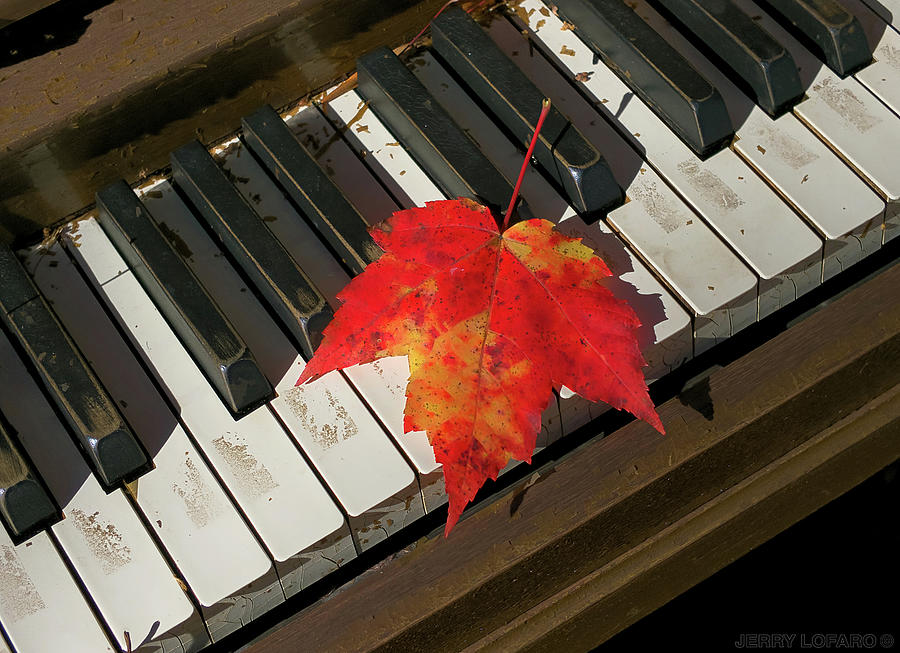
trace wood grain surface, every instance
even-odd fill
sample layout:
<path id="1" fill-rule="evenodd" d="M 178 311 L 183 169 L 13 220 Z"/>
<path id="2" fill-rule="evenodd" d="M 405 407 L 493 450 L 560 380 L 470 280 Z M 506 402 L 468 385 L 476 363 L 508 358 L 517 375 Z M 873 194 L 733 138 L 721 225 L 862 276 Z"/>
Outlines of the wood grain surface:
<path id="1" fill-rule="evenodd" d="M 215 0 L 170 0 L 163 2 L 77 0 L 48 7 L 48 11 L 65 11 L 60 20 L 82 26 L 67 39 L 52 40 L 25 59 L 0 52 L 0 240 L 31 235 L 92 203 L 94 191 L 120 177 L 132 183 L 145 174 L 166 166 L 169 151 L 197 137 L 207 144 L 237 130 L 241 118 L 266 102 L 278 108 L 351 72 L 357 56 L 379 45 L 401 45 L 424 27 L 443 0 L 359 0 L 339 3 L 322 0 L 271 0 L 266 2 Z M 33 38 L 45 40 L 39 29 Z"/>

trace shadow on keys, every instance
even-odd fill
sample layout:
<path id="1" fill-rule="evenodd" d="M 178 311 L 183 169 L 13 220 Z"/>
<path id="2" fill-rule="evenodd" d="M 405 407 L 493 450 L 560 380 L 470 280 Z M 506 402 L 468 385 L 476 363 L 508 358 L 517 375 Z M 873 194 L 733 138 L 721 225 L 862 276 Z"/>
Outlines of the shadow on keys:
<path id="1" fill-rule="evenodd" d="M 172 411 L 145 401 L 144 396 L 159 396 L 160 391 L 153 386 L 107 315 L 61 246 L 56 244 L 47 249 L 33 250 L 23 262 L 39 290 L 99 383 L 94 391 L 109 398 L 109 408 L 140 444 L 149 461 L 154 460 L 165 445 L 178 423 Z M 113 463 L 108 469 L 98 469 L 105 458 L 86 455 L 77 419 L 68 419 L 53 397 L 52 383 L 44 385 L 34 363 L 24 349 L 10 339 L 9 346 L 4 347 L 2 365 L 5 386 L 21 389 L 16 397 L 4 396 L 2 407 L 15 427 L 58 504 L 64 511 L 92 473 L 105 491 L 112 491 L 148 472 L 147 466 L 137 467 L 131 472 L 120 473 Z M 88 406 L 99 406 L 104 398 L 85 393 L 80 399 Z M 111 448 L 107 456 L 110 463 L 117 462 L 117 450 Z M 54 440 L 67 437 L 77 447 Z M 83 464 L 71 459 L 80 454 L 84 460 Z"/>
<path id="2" fill-rule="evenodd" d="M 619 237 L 594 225 L 585 225 L 577 216 L 562 221 L 557 229 L 562 233 L 573 238 L 581 238 L 583 243 L 592 249 L 597 256 L 603 260 L 613 274 L 604 283 L 617 299 L 626 301 L 640 318 L 641 325 L 636 334 L 641 351 L 647 351 L 656 341 L 654 327 L 666 319 L 666 311 L 659 294 L 643 294 L 632 284 L 622 278 L 635 271 L 633 256 L 626 248 Z"/>
<path id="3" fill-rule="evenodd" d="M 682 3 L 671 0 L 647 0 L 634 6 L 636 12 L 691 65 L 717 88 L 725 101 L 733 129 L 739 135 L 756 107 L 776 119 L 807 98 L 814 85 L 823 83 L 820 74 L 830 69 L 837 78 L 844 79 L 872 63 L 872 53 L 881 41 L 892 13 L 875 0 L 845 0 L 841 3 L 823 2 L 811 3 L 739 0 L 719 5 L 701 0 Z M 844 91 L 844 105 L 849 112 L 854 112 L 855 98 Z"/>

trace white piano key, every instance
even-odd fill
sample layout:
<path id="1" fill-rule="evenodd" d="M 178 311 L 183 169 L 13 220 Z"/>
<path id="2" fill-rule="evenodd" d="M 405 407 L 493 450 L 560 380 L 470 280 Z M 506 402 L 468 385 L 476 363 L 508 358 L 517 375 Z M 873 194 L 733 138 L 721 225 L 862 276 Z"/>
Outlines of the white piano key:
<path id="1" fill-rule="evenodd" d="M 13 653 L 9 647 L 4 637 L 2 632 L 0 632 L 0 653 Z"/>
<path id="2" fill-rule="evenodd" d="M 210 634 L 217 641 L 275 604 L 268 596 L 282 597 L 282 590 L 272 563 L 244 522 L 149 379 L 60 246 L 54 243 L 48 250 L 34 250 L 26 263 L 36 283 L 47 298 L 153 458 L 155 468 L 141 477 L 134 486 L 133 497 L 199 603 Z"/>
<path id="3" fill-rule="evenodd" d="M 802 83 L 807 92 L 807 98 L 794 107 L 793 112 L 830 147 L 840 154 L 850 165 L 870 183 L 887 203 L 883 243 L 900 231 L 900 167 L 896 162 L 896 152 L 900 151 L 900 119 L 857 81 L 852 76 L 841 80 L 766 13 L 747 0 L 736 0 L 736 5 L 758 17 L 758 24 L 789 50 L 797 65 Z"/>
<path id="4" fill-rule="evenodd" d="M 345 370 L 348 378 L 361 392 L 378 417 L 401 447 L 418 472 L 423 501 L 426 512 L 431 512 L 447 502 L 442 467 L 435 459 L 434 452 L 424 431 L 403 432 L 403 409 L 409 372 L 408 359 L 404 356 L 381 359 L 369 364 L 354 366 Z"/>
<path id="5" fill-rule="evenodd" d="M 362 549 L 368 548 L 417 518 L 424 513 L 416 477 L 385 432 L 339 373 L 333 373 L 311 384 L 294 387 L 306 363 L 251 293 L 238 291 L 244 284 L 167 182 L 155 187 L 160 196 L 143 198 L 147 208 L 193 253 L 186 261 L 242 336 L 278 395 L 270 404 L 348 514 L 351 526 Z M 280 214 L 278 222 L 287 222 L 291 214 Z"/>
<path id="6" fill-rule="evenodd" d="M 612 289 L 619 296 L 628 300 L 648 326 L 639 335 L 639 342 L 650 367 L 647 373 L 649 383 L 692 356 L 692 337 L 690 317 L 672 296 L 602 223 L 587 226 L 566 202 L 533 167 L 528 167 L 521 192 L 536 216 L 563 223 L 563 230 L 571 235 L 585 238 L 588 244 L 600 250 L 603 259 L 608 260 L 612 271 L 623 276 Z M 502 174 L 514 181 L 518 175 L 524 154 L 506 138 L 440 64 L 428 53 L 414 60 L 412 67 L 421 82 L 479 145 L 486 155 Z M 582 426 L 607 410 L 608 406 L 586 401 L 563 387 L 560 393 L 561 418 L 566 433 Z M 567 84 L 547 63 L 545 73 L 551 73 L 550 78 Z M 506 23 L 512 32 L 512 43 L 522 42 L 518 34 Z M 670 355 L 675 347 L 681 351 L 673 360 Z M 541 72 L 526 71 L 541 79 Z M 641 283 L 630 288 L 625 284 L 633 282 Z M 670 339 L 665 350 L 661 341 Z M 566 108 L 556 105 L 564 114 Z M 605 241 L 607 246 L 596 244 Z"/>
<path id="7" fill-rule="evenodd" d="M 681 34 L 642 1 L 633 7 L 646 21 L 720 91 L 737 132 L 734 149 L 827 239 L 825 247 L 823 281 L 880 248 L 881 244 L 879 225 L 883 222 L 885 204 L 866 184 L 790 113 L 773 120 L 733 84 L 729 77 L 698 52 Z"/>
<path id="8" fill-rule="evenodd" d="M 47 533 L 40 533 L 19 546 L 13 546 L 5 531 L 0 531 L 0 623 L 18 653 L 38 653 L 42 651 L 70 651 L 74 653 L 110 653 L 114 650 L 59 555 Z M 0 636 L 0 652 L 8 650 Z"/>
<path id="9" fill-rule="evenodd" d="M 313 282 L 335 309 L 340 305 L 335 296 L 350 282 L 350 277 L 312 231 L 290 202 L 247 151 L 238 145 L 219 158 L 224 168 L 229 171 L 240 192 L 251 201 L 289 253 L 301 263 Z M 402 449 L 416 469 L 426 510 L 431 510 L 446 502 L 442 471 L 434 459 L 433 451 L 424 432 L 403 433 L 403 420 L 408 364 L 403 362 L 383 362 L 376 371 L 371 365 L 354 366 L 345 372 L 348 379 Z M 370 225 L 379 222 L 400 208 L 371 174 L 319 111 L 309 106 L 292 115 L 287 123 L 362 214 Z"/>
<path id="10" fill-rule="evenodd" d="M 821 282 L 822 242 L 802 220 L 731 150 L 722 150 L 702 162 L 644 102 L 635 96 L 614 72 L 601 63 L 593 65 L 593 55 L 572 31 L 559 29 L 561 22 L 551 15 L 540 28 L 532 27 L 534 41 L 568 69 L 571 78 L 585 71 L 591 78 L 583 84 L 608 102 L 598 108 L 624 136 L 634 143 L 660 175 L 673 186 L 713 229 L 761 279 L 759 286 L 759 318 L 765 317 Z M 522 7 L 542 6 L 538 0 L 530 0 Z M 575 55 L 560 54 L 574 50 Z"/>
<path id="11" fill-rule="evenodd" d="M 694 355 L 698 354 L 757 320 L 757 278 L 693 212 L 688 209 L 663 180 L 589 104 L 561 84 L 551 88 L 544 80 L 553 78 L 539 53 L 533 53 L 526 42 L 512 40 L 513 30 L 496 20 L 497 25 L 491 28 L 491 37 L 502 40 L 504 48 L 539 87 L 543 89 L 576 126 L 606 157 L 620 185 L 624 187 L 630 201 L 608 214 L 608 222 L 688 306 L 694 316 Z M 618 92 L 605 76 L 608 71 L 602 64 L 594 65 L 591 51 L 568 30 L 563 31 L 561 22 L 551 12 L 539 31 L 549 49 L 547 54 L 572 75 L 580 74 L 582 88 L 600 105 L 609 100 L 605 92 L 608 87 Z M 528 9 L 540 10 L 540 3 L 530 2 Z M 542 73 L 528 73 L 538 64 Z M 556 54 L 564 49 L 567 54 Z"/>
<path id="12" fill-rule="evenodd" d="M 842 0 L 842 5 L 860 21 L 873 54 L 874 61 L 853 75 L 861 84 L 867 88 L 896 114 L 900 114 L 900 34 L 885 23 L 883 19 L 867 7 L 862 0 Z"/>
<path id="13" fill-rule="evenodd" d="M 885 203 L 830 151 L 818 140 L 808 141 L 812 134 L 791 114 L 786 114 L 773 121 L 756 107 L 745 122 L 733 147 L 795 207 L 825 238 L 822 279 L 827 280 L 881 248 L 881 228 L 885 213 Z"/>
<path id="14" fill-rule="evenodd" d="M 404 207 L 423 206 L 426 202 L 447 199 L 439 189 L 371 110 L 354 89 L 333 99 L 323 109 L 326 115 L 345 129 L 345 137 L 351 146 L 355 147 L 366 163 Z"/>
<path id="15" fill-rule="evenodd" d="M 126 650 L 126 632 L 134 648 L 160 652 L 197 651 L 209 642 L 205 627 L 121 490 L 107 495 L 99 486 L 49 405 L 18 359 L 5 335 L 0 335 L 0 387 L 16 389 L 16 393 L 0 393 L 0 407 L 18 433 L 19 437 L 64 513 L 65 519 L 51 527 L 53 532 L 121 649 Z"/>
<path id="16" fill-rule="evenodd" d="M 865 4 L 874 12 L 878 14 L 880 18 L 896 30 L 900 27 L 900 0 L 864 0 Z"/>
<path id="17" fill-rule="evenodd" d="M 402 147 L 385 126 L 366 105 L 355 91 L 349 91 L 330 102 L 325 111 L 328 116 L 343 128 L 349 144 L 358 151 L 366 163 L 399 200 L 404 208 L 423 206 L 426 202 L 447 199 L 442 192 Z M 550 444 L 567 432 L 560 417 L 559 405 L 554 401 L 550 401 L 542 416 L 542 427 L 536 441 L 536 451 Z M 421 439 L 409 441 L 418 449 L 413 460 L 420 459 L 423 466 L 428 466 L 428 459 Z M 402 432 L 402 419 L 396 415 L 388 423 L 393 433 Z M 445 502 L 445 496 L 436 493 L 443 489 L 437 486 L 432 496 L 439 504 Z M 347 187 L 353 183 L 349 177 L 336 178 L 336 182 L 343 187 Z M 361 367 L 356 370 L 349 370 L 348 374 L 372 374 Z M 426 491 L 425 501 L 430 510 L 433 502 Z M 513 468 L 518 461 L 512 461 L 503 471 Z M 403 370 L 399 369 L 395 378 L 403 374 Z M 355 123 L 360 129 L 350 129 Z M 384 367 L 381 372 L 391 372 Z"/>
<path id="18" fill-rule="evenodd" d="M 91 279 L 95 288 L 180 412 L 180 417 L 276 562 L 276 568 L 286 595 L 294 593 L 356 555 L 343 517 L 304 459 L 267 408 L 263 407 L 235 421 L 123 261 L 113 266 L 108 261 L 118 259 L 118 254 L 94 219 L 78 222 L 79 241 L 69 249 L 91 278 L 95 271 L 118 267 L 125 271 L 109 279 Z M 271 591 L 264 602 L 253 606 L 255 616 L 283 600 L 285 596 Z"/>

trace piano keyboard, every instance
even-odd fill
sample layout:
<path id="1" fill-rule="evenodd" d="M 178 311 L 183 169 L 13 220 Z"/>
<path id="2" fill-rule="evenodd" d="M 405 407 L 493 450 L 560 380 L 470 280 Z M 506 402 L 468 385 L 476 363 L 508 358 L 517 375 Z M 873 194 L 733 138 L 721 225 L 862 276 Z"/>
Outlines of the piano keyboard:
<path id="1" fill-rule="evenodd" d="M 98 210 L 67 226 L 60 238 L 0 259 L 4 280 L 23 279 L 4 290 L 0 354 L 0 512 L 5 528 L 0 530 L 0 651 L 198 651 L 228 636 L 446 502 L 441 472 L 424 433 L 402 433 L 407 362 L 395 357 L 333 373 L 313 385 L 293 386 L 347 282 L 376 256 L 364 229 L 398 210 L 445 198 L 462 188 L 493 199 L 514 182 L 522 159 L 525 112 L 509 118 L 516 90 L 552 98 L 559 132 L 594 165 L 604 193 L 583 195 L 565 160 L 546 149 L 527 173 L 522 192 L 528 213 L 555 221 L 563 232 L 585 238 L 616 274 L 613 291 L 631 303 L 645 323 L 639 333 L 650 383 L 790 303 L 875 252 L 900 232 L 900 116 L 900 33 L 886 1 L 839 0 L 862 27 L 875 60 L 841 74 L 831 69 L 844 63 L 808 49 L 797 27 L 748 0 L 723 3 L 749 16 L 790 56 L 805 94 L 778 103 L 761 100 L 765 83 L 747 84 L 717 62 L 679 20 L 669 23 L 659 12 L 673 2 L 628 3 L 651 31 L 633 47 L 677 57 L 686 81 L 698 72 L 714 90 L 735 137 L 719 149 L 669 122 L 685 106 L 655 97 L 619 69 L 614 48 L 600 56 L 594 26 L 617 0 L 566 0 L 556 10 L 538 0 L 523 0 L 473 33 L 464 12 L 452 7 L 442 19 L 436 48 L 418 51 L 400 71 L 389 50 L 365 62 L 358 89 L 280 117 L 267 107 L 247 118 L 241 135 L 208 151 L 194 142 L 173 153 L 173 177 L 147 182 L 133 192 L 121 182 L 99 193 Z M 55 353 L 16 321 L 19 308 L 37 296 L 50 307 L 56 342 L 72 342 L 92 381 L 68 413 L 69 388 L 53 369 Z M 538 446 L 543 448 L 607 411 L 563 390 L 545 410 Z M 515 63 L 506 86 L 488 99 L 466 87 L 483 59 L 464 47 L 468 37 L 495 58 L 500 52 Z M 124 437 L 98 456 L 77 406 L 106 406 L 105 420 L 122 420 L 138 445 Z M 427 102 L 441 134 L 402 112 L 403 102 Z M 477 167 L 453 166 L 453 142 L 478 157 Z M 138 448 L 152 460 L 110 474 Z M 581 24 L 564 21 L 593 11 L 597 15 Z M 582 220 L 598 204 L 603 219 Z"/>

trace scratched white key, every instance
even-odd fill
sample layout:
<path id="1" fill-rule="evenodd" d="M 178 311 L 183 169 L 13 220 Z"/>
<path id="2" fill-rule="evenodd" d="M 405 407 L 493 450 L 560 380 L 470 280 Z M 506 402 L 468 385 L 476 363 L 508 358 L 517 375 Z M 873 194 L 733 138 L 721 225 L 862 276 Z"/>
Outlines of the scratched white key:
<path id="1" fill-rule="evenodd" d="M 278 395 L 270 405 L 322 477 L 350 518 L 350 525 L 362 549 L 368 548 L 422 515 L 424 511 L 415 475 L 386 433 L 340 374 L 332 373 L 315 383 L 294 387 L 306 363 L 251 292 L 236 292 L 244 283 L 167 182 L 156 187 L 160 196 L 144 198 L 148 210 L 168 227 L 193 254 L 186 261 L 243 338 Z M 286 222 L 291 214 L 280 214 L 278 222 Z"/>
<path id="2" fill-rule="evenodd" d="M 891 109 L 896 114 L 900 114 L 900 34 L 886 24 L 883 19 L 867 7 L 862 0 L 842 0 L 842 5 L 859 20 L 866 35 L 869 46 L 873 54 L 873 62 L 854 74 L 855 78 Z"/>
<path id="3" fill-rule="evenodd" d="M 193 444 L 141 367 L 61 247 L 56 244 L 45 250 L 33 250 L 26 263 L 34 279 L 116 402 L 152 457 L 156 468 L 141 477 L 135 487 L 134 498 L 201 606 L 201 610 L 213 640 L 217 641 L 279 602 L 270 600 L 271 595 L 282 598 L 282 591 L 272 563 L 196 450 Z"/>
<path id="4" fill-rule="evenodd" d="M 73 653 L 112 653 L 114 650 L 59 555 L 47 533 L 40 533 L 19 546 L 13 546 L 5 530 L 0 529 L 0 624 L 18 653 L 38 653 L 42 651 L 69 651 Z M 0 636 L 0 651 L 8 650 Z"/>
<path id="5" fill-rule="evenodd" d="M 639 342 L 650 367 L 647 371 L 648 383 L 691 357 L 692 339 L 690 318 L 668 291 L 649 273 L 646 268 L 602 222 L 588 227 L 567 203 L 533 167 L 529 167 L 522 188 L 522 193 L 535 215 L 556 222 L 562 222 L 562 229 L 570 235 L 586 238 L 589 245 L 601 250 L 602 259 L 609 262 L 613 273 L 624 275 L 612 283 L 612 290 L 619 297 L 628 301 L 647 325 L 639 334 Z M 425 54 L 414 61 L 412 68 L 420 81 L 479 145 L 485 154 L 503 175 L 514 180 L 519 172 L 523 155 L 498 129 L 448 73 L 430 54 Z M 560 393 L 563 429 L 568 432 L 597 417 L 608 409 L 607 405 L 585 401 L 564 387 Z M 537 78 L 546 75 L 549 84 L 569 86 L 559 75 L 555 75 L 546 60 L 541 59 L 547 69 L 539 70 L 535 65 L 530 72 Z M 521 37 L 506 23 L 512 32 L 504 30 L 510 38 L 511 48 L 522 44 Z M 567 107 L 556 104 L 565 115 Z M 672 359 L 675 348 L 681 352 Z M 522 58 L 513 57 L 520 64 Z"/>
<path id="6" fill-rule="evenodd" d="M 583 67 L 585 45 L 571 30 L 558 30 L 556 17 L 549 17 L 541 28 L 533 27 L 536 41 L 545 40 L 544 48 L 568 68 L 571 76 L 589 71 L 594 73 L 585 85 L 600 89 L 607 102 L 599 109 L 644 155 L 657 172 L 683 196 L 685 200 L 742 259 L 762 279 L 759 288 L 759 317 L 765 317 L 820 283 L 822 242 L 813 232 L 735 153 L 726 148 L 702 162 L 644 102 L 635 96 L 614 72 L 601 63 L 587 68 Z M 560 54 L 575 49 L 576 55 Z"/>
<path id="7" fill-rule="evenodd" d="M 759 17 L 757 22 L 789 51 L 797 64 L 801 81 L 808 97 L 794 107 L 793 112 L 814 132 L 841 156 L 868 181 L 888 204 L 885 217 L 884 243 L 900 231 L 900 168 L 896 160 L 896 152 L 900 151 L 900 123 L 897 116 L 865 88 L 853 76 L 841 79 L 824 65 L 766 13 L 747 0 L 735 0 L 739 7 Z"/>
<path id="8" fill-rule="evenodd" d="M 878 226 L 883 222 L 885 204 L 861 179 L 790 113 L 773 120 L 733 84 L 729 77 L 696 50 L 681 34 L 642 1 L 633 7 L 646 21 L 719 90 L 726 104 L 738 137 L 733 148 L 826 238 L 824 258 L 824 281 L 880 248 L 881 236 Z M 799 275 L 791 275 L 794 283 L 810 282 Z"/>
<path id="9" fill-rule="evenodd" d="M 566 105 L 565 111 L 577 128 L 603 153 L 620 185 L 627 190 L 629 202 L 608 214 L 608 222 L 687 305 L 694 316 L 694 354 L 698 354 L 757 320 L 757 278 L 697 216 L 678 197 L 652 167 L 629 146 L 609 123 L 575 95 L 549 86 L 543 90 L 555 101 Z M 608 80 L 609 70 L 601 64 L 594 65 L 591 51 L 568 30 L 561 30 L 562 24 L 551 12 L 533 38 L 540 37 L 550 59 L 561 65 L 572 77 L 582 71 L 580 86 L 600 106 L 608 102 L 616 107 L 626 92 L 618 80 Z M 526 73 L 541 55 L 532 52 L 526 42 L 512 40 L 513 31 L 499 20 L 491 29 L 492 38 L 503 40 L 504 46 Z M 546 72 L 530 75 L 539 88 L 545 85 Z M 526 9 L 540 10 L 543 5 L 530 0 Z M 541 64 L 543 72 L 550 69 Z"/>
<path id="10" fill-rule="evenodd" d="M 358 151 L 366 163 L 406 208 L 424 206 L 426 202 L 446 199 L 445 195 L 433 183 L 373 112 L 363 109 L 366 105 L 356 91 L 350 91 L 331 101 L 325 109 L 326 115 L 342 127 L 358 123 L 366 129 L 345 130 L 348 143 Z M 552 400 L 542 415 L 542 427 L 537 439 L 537 449 L 547 446 L 566 432 L 562 427 L 558 404 Z M 393 429 L 402 428 L 402 423 L 396 416 Z M 421 449 L 423 463 L 427 462 L 426 453 Z M 516 464 L 512 463 L 504 471 Z M 346 184 L 350 180 L 342 180 Z"/>
<path id="11" fill-rule="evenodd" d="M 79 222 L 70 251 L 90 277 L 97 271 L 118 268 L 121 272 L 109 279 L 91 279 L 96 291 L 107 304 L 145 362 L 179 410 L 181 419 L 274 559 L 285 592 L 288 596 L 330 571 L 355 554 L 343 517 L 281 426 L 266 408 L 258 409 L 237 421 L 232 418 L 202 373 L 194 363 L 94 219 Z M 273 590 L 254 612 L 255 616 L 285 598 Z"/>
<path id="12" fill-rule="evenodd" d="M 900 27 L 900 0 L 864 0 L 865 4 L 874 12 L 878 14 L 880 18 L 896 30 Z"/>
<path id="13" fill-rule="evenodd" d="M 350 282 L 350 277 L 267 174 L 240 144 L 219 156 L 224 169 L 229 171 L 239 191 L 248 198 L 289 253 L 299 261 L 315 286 L 322 292 L 335 310 L 340 306 L 335 296 Z M 375 369 L 370 365 L 355 366 L 347 371 L 347 376 L 364 401 L 373 411 L 416 468 L 426 510 L 431 510 L 446 502 L 442 472 L 424 432 L 404 434 L 402 425 L 408 367 L 405 360 L 384 361 Z M 400 208 L 319 111 L 309 106 L 292 115 L 286 122 L 341 188 L 349 200 L 361 210 L 364 219 L 374 225 Z"/>
<path id="14" fill-rule="evenodd" d="M 0 408 L 7 417 L 65 515 L 65 519 L 53 526 L 52 531 L 122 650 L 126 650 L 126 632 L 135 650 L 144 643 L 149 651 L 168 652 L 201 649 L 208 641 L 205 627 L 123 493 L 119 490 L 108 495 L 100 488 L 48 403 L 18 358 L 5 335 L 0 334 L 0 388 L 15 388 L 16 392 L 0 392 Z"/>

